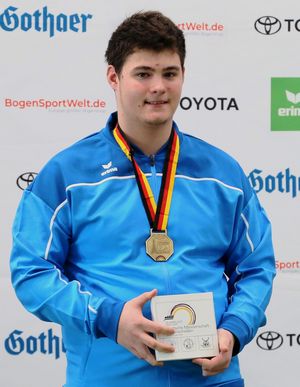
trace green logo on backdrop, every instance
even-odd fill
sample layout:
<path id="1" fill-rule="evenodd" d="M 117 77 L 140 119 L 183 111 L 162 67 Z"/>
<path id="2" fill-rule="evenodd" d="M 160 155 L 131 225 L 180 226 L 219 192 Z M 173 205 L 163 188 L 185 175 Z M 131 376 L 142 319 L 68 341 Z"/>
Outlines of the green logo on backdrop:
<path id="1" fill-rule="evenodd" d="M 300 78 L 271 78 L 271 131 L 300 131 Z"/>

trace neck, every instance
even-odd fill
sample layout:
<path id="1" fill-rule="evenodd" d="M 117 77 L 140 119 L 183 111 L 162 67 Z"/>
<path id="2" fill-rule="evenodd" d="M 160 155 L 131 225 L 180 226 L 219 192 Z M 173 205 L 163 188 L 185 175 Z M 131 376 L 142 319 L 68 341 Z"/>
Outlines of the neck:
<path id="1" fill-rule="evenodd" d="M 127 124 L 121 117 L 118 117 L 118 122 L 122 130 L 126 135 L 129 141 L 143 151 L 144 154 L 149 156 L 156 154 L 159 149 L 167 142 L 170 136 L 172 128 L 172 122 L 165 123 L 160 125 L 142 125 L 140 126 Z"/>

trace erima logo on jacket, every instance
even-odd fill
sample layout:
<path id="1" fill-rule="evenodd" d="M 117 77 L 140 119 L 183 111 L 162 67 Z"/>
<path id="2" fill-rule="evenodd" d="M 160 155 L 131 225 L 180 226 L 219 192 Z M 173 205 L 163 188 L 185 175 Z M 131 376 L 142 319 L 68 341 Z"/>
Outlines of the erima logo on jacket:
<path id="1" fill-rule="evenodd" d="M 102 164 L 102 168 L 105 170 L 101 173 L 101 176 L 107 175 L 107 174 L 118 171 L 118 168 L 116 167 L 112 167 L 112 161 L 111 161 L 106 164 Z"/>

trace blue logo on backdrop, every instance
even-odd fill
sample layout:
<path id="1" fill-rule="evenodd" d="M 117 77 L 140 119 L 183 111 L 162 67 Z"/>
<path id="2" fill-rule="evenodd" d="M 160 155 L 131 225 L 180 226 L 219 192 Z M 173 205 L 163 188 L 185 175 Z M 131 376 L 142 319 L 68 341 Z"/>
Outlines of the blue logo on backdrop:
<path id="1" fill-rule="evenodd" d="M 54 334 L 52 329 L 50 329 L 46 332 L 42 332 L 38 337 L 32 335 L 25 337 L 22 331 L 18 330 L 14 330 L 5 340 L 5 350 L 11 355 L 15 356 L 24 353 L 31 355 L 38 353 L 48 355 L 54 355 L 55 359 L 59 359 L 62 352 L 65 353 L 66 351 L 63 344 L 62 339 Z"/>
<path id="2" fill-rule="evenodd" d="M 76 13 L 69 15 L 61 13 L 55 15 L 48 11 L 47 6 L 44 6 L 41 11 L 37 10 L 32 13 L 25 12 L 23 13 L 18 13 L 18 8 L 9 5 L 0 16 L 0 26 L 4 31 L 11 32 L 19 29 L 25 32 L 33 29 L 38 32 L 48 32 L 51 39 L 54 36 L 55 32 L 66 32 L 70 31 L 77 32 L 86 32 L 88 20 L 94 17 L 90 14 L 78 14 Z"/>
<path id="3" fill-rule="evenodd" d="M 265 176 L 262 170 L 256 169 L 252 170 L 248 176 L 249 181 L 256 193 L 263 191 L 270 193 L 276 192 L 283 193 L 289 193 L 294 199 L 300 191 L 300 177 L 296 176 L 291 173 L 290 168 L 284 169 L 286 171 L 280 171 L 275 175 L 269 174 Z"/>

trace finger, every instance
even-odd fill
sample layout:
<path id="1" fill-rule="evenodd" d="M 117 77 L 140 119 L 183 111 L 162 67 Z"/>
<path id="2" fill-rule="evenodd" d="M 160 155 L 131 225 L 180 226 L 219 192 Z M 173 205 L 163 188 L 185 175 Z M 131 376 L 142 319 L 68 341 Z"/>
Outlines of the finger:
<path id="1" fill-rule="evenodd" d="M 139 352 L 139 354 L 140 358 L 144 360 L 150 364 L 150 365 L 155 366 L 163 366 L 163 362 L 159 361 L 156 360 L 154 356 L 146 346 L 143 346 Z"/>
<path id="2" fill-rule="evenodd" d="M 220 359 L 216 359 L 218 356 L 218 358 L 221 356 L 219 355 L 211 359 L 201 358 L 197 358 L 192 360 L 192 362 L 198 365 L 202 366 L 203 369 L 211 370 L 214 367 L 218 364 L 219 364 Z"/>
<path id="3" fill-rule="evenodd" d="M 157 295 L 157 289 L 153 289 L 152 291 L 146 292 L 140 295 L 132 300 L 136 305 L 142 307 L 146 302 L 150 301 L 153 297 Z"/>
<path id="4" fill-rule="evenodd" d="M 200 358 L 196 358 L 192 360 L 193 363 L 198 365 L 202 367 L 203 369 L 209 367 L 210 365 L 209 361 L 210 362 L 211 360 L 210 359 Z"/>
<path id="5" fill-rule="evenodd" d="M 228 352 L 230 347 L 230 342 L 226 338 L 222 338 L 224 339 L 219 340 L 219 351 L 223 353 L 224 352 Z"/>
<path id="6" fill-rule="evenodd" d="M 225 371 L 227 367 L 226 366 L 218 365 L 219 366 L 210 367 L 212 368 L 207 368 L 202 366 L 202 372 L 203 376 L 211 376 L 216 375 L 220 373 Z"/>
<path id="7" fill-rule="evenodd" d="M 136 349 L 137 348 L 131 347 L 129 348 L 132 353 L 138 358 L 141 359 L 141 357 Z"/>
<path id="8" fill-rule="evenodd" d="M 226 353 L 227 352 L 232 351 L 232 350 L 234 343 L 234 338 L 232 333 L 228 331 L 221 328 L 218 331 L 218 336 L 219 346 L 220 352 Z"/>
<path id="9" fill-rule="evenodd" d="M 213 376 L 218 374 L 224 371 L 225 371 L 226 367 L 222 367 L 220 366 L 216 368 L 215 367 L 211 368 L 206 368 L 205 366 L 201 365 L 199 359 L 194 359 L 193 362 L 195 364 L 202 366 L 202 375 L 205 376 Z"/>
<path id="10" fill-rule="evenodd" d="M 161 352 L 167 353 L 171 353 L 175 351 L 175 349 L 173 345 L 159 341 L 147 334 L 145 334 L 142 338 L 143 343 L 148 347 L 158 351 Z"/>
<path id="11" fill-rule="evenodd" d="M 211 375 L 213 374 L 211 373 L 217 373 L 221 372 L 228 367 L 230 360 L 228 356 L 224 356 L 223 354 L 220 354 L 215 357 L 211 359 L 199 358 L 193 359 L 192 362 L 198 365 L 202 366 L 203 370 Z"/>
<path id="12" fill-rule="evenodd" d="M 172 327 L 167 326 L 167 325 L 152 321 L 153 320 L 147 320 L 149 319 L 145 318 L 143 320 L 143 327 L 145 330 L 145 331 L 153 333 L 157 335 L 171 335 L 175 333 L 175 329 Z"/>
<path id="13" fill-rule="evenodd" d="M 202 375 L 205 376 L 214 376 L 224 371 L 225 371 L 225 369 L 221 369 L 217 371 L 210 371 L 202 368 Z"/>
<path id="14" fill-rule="evenodd" d="M 192 364 L 193 363 L 195 364 L 203 367 L 203 360 L 205 359 L 201 358 L 196 358 L 192 360 Z"/>

